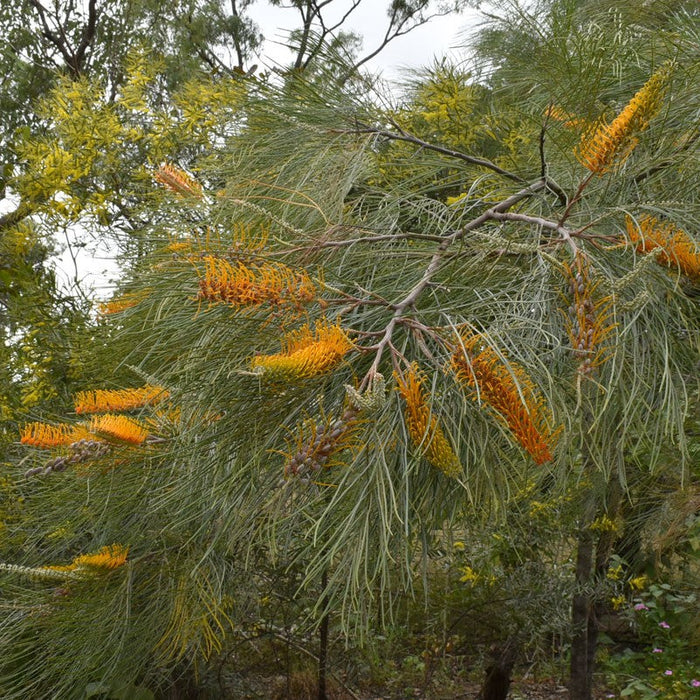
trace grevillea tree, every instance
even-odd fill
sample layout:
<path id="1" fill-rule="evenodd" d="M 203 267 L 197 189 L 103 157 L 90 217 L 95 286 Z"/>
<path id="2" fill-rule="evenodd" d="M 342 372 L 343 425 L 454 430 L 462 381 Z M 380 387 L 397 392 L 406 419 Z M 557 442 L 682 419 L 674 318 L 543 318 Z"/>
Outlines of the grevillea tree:
<path id="1" fill-rule="evenodd" d="M 428 538 L 462 528 L 467 518 L 501 517 L 512 494 L 532 485 L 546 498 L 571 488 L 577 493 L 578 523 L 572 560 L 571 698 L 590 699 L 602 588 L 630 465 L 642 449 L 666 441 L 678 448 L 678 484 L 686 473 L 683 422 L 696 387 L 699 320 L 691 292 L 700 277 L 700 256 L 696 244 L 698 164 L 696 130 L 698 61 L 691 25 L 679 21 L 671 37 L 632 32 L 603 62 L 563 67 L 559 82 L 543 83 L 533 73 L 527 99 L 517 104 L 464 82 L 461 107 L 480 129 L 484 155 L 440 143 L 440 130 L 449 130 L 449 110 L 382 109 L 343 86 L 317 87 L 292 78 L 283 87 L 251 89 L 245 97 L 240 125 L 196 175 L 167 164 L 154 172 L 153 191 L 169 192 L 168 213 L 148 232 L 148 253 L 135 261 L 117 296 L 102 308 L 105 322 L 120 329 L 111 351 L 133 374 L 133 387 L 103 385 L 75 396 L 75 414 L 59 422 L 30 422 L 23 429 L 26 518 L 20 522 L 24 557 L 2 565 L 4 606 L 0 685 L 4 698 L 139 693 L 165 687 L 184 667 L 207 664 L 255 603 L 258 574 L 267 561 L 301 572 L 297 587 L 321 633 L 319 697 L 325 697 L 325 654 L 330 614 L 348 635 L 361 636 L 378 609 L 390 610 L 389 592 L 413 587 Z M 594 56 L 602 37 L 571 24 L 568 35 L 543 35 L 543 53 Z M 629 47 L 654 48 L 633 70 Z M 630 72 L 623 82 L 609 67 L 617 62 Z M 645 468 L 654 474 L 656 450 L 650 449 Z"/>

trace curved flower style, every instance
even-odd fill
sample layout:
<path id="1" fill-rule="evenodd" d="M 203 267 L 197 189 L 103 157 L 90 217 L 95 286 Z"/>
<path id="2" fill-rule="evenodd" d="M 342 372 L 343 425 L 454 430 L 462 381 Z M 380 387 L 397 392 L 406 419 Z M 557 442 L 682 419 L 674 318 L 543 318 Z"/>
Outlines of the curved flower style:
<path id="1" fill-rule="evenodd" d="M 353 346 L 345 330 L 338 325 L 331 325 L 323 320 L 318 322 L 314 331 L 307 325 L 285 336 L 282 342 L 283 352 L 276 354 L 255 356 L 251 362 L 252 370 L 272 380 L 291 381 L 310 378 L 329 372 L 337 366 Z"/>
<path id="2" fill-rule="evenodd" d="M 451 360 L 452 368 L 458 381 L 470 389 L 472 398 L 488 405 L 508 428 L 517 442 L 528 452 L 536 464 L 544 464 L 552 459 L 552 450 L 556 441 L 556 433 L 550 429 L 543 415 L 544 403 L 523 369 L 512 363 L 506 365 L 494 350 L 483 341 L 480 335 L 472 334 L 462 337 L 459 345 L 454 348 Z"/>
<path id="3" fill-rule="evenodd" d="M 456 477 L 460 471 L 460 462 L 444 433 L 437 418 L 432 412 L 421 386 L 424 381 L 424 377 L 414 362 L 405 378 L 397 377 L 398 389 L 405 402 L 405 421 L 412 442 L 430 464 L 437 468 L 449 477 Z"/>

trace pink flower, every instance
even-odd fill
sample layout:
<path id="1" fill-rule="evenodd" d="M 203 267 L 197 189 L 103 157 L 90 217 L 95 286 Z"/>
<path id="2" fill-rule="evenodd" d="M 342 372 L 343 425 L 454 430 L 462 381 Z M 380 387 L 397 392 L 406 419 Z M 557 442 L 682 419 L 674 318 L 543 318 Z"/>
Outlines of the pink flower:
<path id="1" fill-rule="evenodd" d="M 673 671 L 668 669 L 664 671 L 664 675 L 669 676 L 673 675 Z"/>
<path id="2" fill-rule="evenodd" d="M 643 603 L 638 603 L 634 605 L 634 610 L 637 611 L 645 611 L 650 609 Z"/>
<path id="3" fill-rule="evenodd" d="M 700 687 L 700 680 L 694 679 L 692 679 L 691 682 L 691 686 L 694 687 Z"/>
<path id="4" fill-rule="evenodd" d="M 663 628 L 664 629 L 670 629 L 670 625 L 665 621 L 663 621 L 659 623 L 659 627 Z"/>
<path id="5" fill-rule="evenodd" d="M 652 653 L 662 653 L 663 651 L 663 649 L 659 648 L 654 648 L 652 651 Z"/>

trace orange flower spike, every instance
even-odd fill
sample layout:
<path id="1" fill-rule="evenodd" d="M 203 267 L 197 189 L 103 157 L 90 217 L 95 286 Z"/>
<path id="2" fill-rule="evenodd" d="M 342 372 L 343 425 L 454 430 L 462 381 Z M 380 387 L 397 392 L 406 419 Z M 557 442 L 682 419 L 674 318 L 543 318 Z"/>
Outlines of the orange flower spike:
<path id="1" fill-rule="evenodd" d="M 75 569 L 100 569 L 113 570 L 125 564 L 127 559 L 129 548 L 118 544 L 112 544 L 114 545 L 102 547 L 97 553 L 81 555 L 74 559 L 71 566 Z"/>
<path id="2" fill-rule="evenodd" d="M 656 72 L 634 96 L 617 117 L 609 124 L 602 122 L 584 134 L 576 153 L 579 162 L 592 172 L 601 175 L 609 170 L 616 164 L 621 164 L 631 152 L 637 143 L 636 135 L 647 128 L 650 120 L 660 108 L 670 74 L 670 65 L 666 64 Z"/>
<path id="3" fill-rule="evenodd" d="M 93 416 L 90 423 L 90 431 L 114 439 L 132 444 L 142 444 L 148 436 L 148 433 L 142 425 L 136 421 L 126 416 L 107 414 L 105 415 Z"/>
<path id="4" fill-rule="evenodd" d="M 99 390 L 78 392 L 74 399 L 74 408 L 77 413 L 101 413 L 115 411 L 128 411 L 155 404 L 168 397 L 169 393 L 162 387 L 147 385 L 141 388 L 117 390 Z"/>
<path id="5" fill-rule="evenodd" d="M 92 437 L 90 433 L 85 427 L 66 424 L 61 424 L 54 426 L 39 422 L 35 422 L 23 426 L 20 431 L 20 442 L 24 444 L 46 449 L 62 446 L 66 446 L 82 439 L 88 439 Z"/>
<path id="6" fill-rule="evenodd" d="M 258 306 L 264 304 L 299 306 L 314 300 L 316 295 L 315 287 L 305 272 L 296 272 L 281 264 L 268 263 L 249 267 L 239 261 L 235 267 L 223 259 L 207 256 L 205 260 L 205 274 L 200 280 L 200 288 L 199 297 L 215 303 L 222 302 L 237 306 Z"/>
<path id="7" fill-rule="evenodd" d="M 700 253 L 696 244 L 687 233 L 670 222 L 662 222 L 652 216 L 643 216 L 636 222 L 630 217 L 626 217 L 626 227 L 629 238 L 635 244 L 638 251 L 644 253 L 656 252 L 656 259 L 659 264 L 674 268 L 693 281 L 700 281 Z"/>
<path id="8" fill-rule="evenodd" d="M 445 436 L 436 416 L 431 413 L 431 409 L 427 404 L 424 393 L 421 387 L 424 379 L 415 362 L 411 367 L 405 379 L 396 376 L 399 391 L 405 402 L 405 413 L 406 425 L 411 439 L 415 447 L 419 449 L 428 462 L 449 477 L 456 477 L 461 469 L 460 463 L 449 442 Z"/>
<path id="9" fill-rule="evenodd" d="M 574 263 L 570 265 L 564 264 L 568 280 L 571 303 L 568 309 L 567 319 L 567 331 L 575 356 L 580 360 L 579 371 L 583 374 L 589 374 L 606 359 L 604 341 L 615 325 L 607 323 L 610 317 L 610 297 L 596 298 L 596 284 L 591 282 L 590 265 L 584 256 L 577 254 Z"/>
<path id="10" fill-rule="evenodd" d="M 183 170 L 167 163 L 160 166 L 154 175 L 154 179 L 161 184 L 172 191 L 182 196 L 187 196 L 201 199 L 203 195 L 201 186 L 196 180 Z"/>
<path id="11" fill-rule="evenodd" d="M 537 465 L 551 461 L 556 435 L 548 426 L 543 416 L 544 408 L 543 400 L 537 393 L 530 380 L 521 368 L 512 364 L 506 366 L 494 350 L 482 342 L 481 336 L 475 334 L 461 338 L 461 345 L 454 349 L 451 360 L 451 365 L 458 381 L 470 388 L 472 398 L 490 406 L 495 412 L 498 418 L 504 422 L 516 440 L 531 456 Z"/>
<path id="12" fill-rule="evenodd" d="M 283 352 L 271 355 L 261 355 L 253 358 L 251 362 L 252 370 L 272 380 L 291 381 L 313 377 L 329 372 L 337 366 L 353 346 L 345 331 L 339 325 L 330 325 L 325 321 L 318 321 L 314 333 L 307 324 L 300 329 L 288 334 L 283 341 Z"/>

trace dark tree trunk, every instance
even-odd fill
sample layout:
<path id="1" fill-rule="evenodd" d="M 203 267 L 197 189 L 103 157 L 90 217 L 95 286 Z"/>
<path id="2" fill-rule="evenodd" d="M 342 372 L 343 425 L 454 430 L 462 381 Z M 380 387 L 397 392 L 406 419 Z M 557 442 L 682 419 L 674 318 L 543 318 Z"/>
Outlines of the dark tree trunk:
<path id="1" fill-rule="evenodd" d="M 597 642 L 596 622 L 593 613 L 593 597 L 591 592 L 593 580 L 593 538 L 587 522 L 582 528 L 578 538 L 575 575 L 576 588 L 572 601 L 572 632 L 569 687 L 569 700 L 591 700 L 592 682 L 592 669 L 591 646 Z"/>
<path id="2" fill-rule="evenodd" d="M 329 614 L 326 608 L 328 603 L 325 591 L 328 583 L 328 572 L 325 568 L 322 574 L 321 583 L 323 599 L 323 615 L 320 627 L 318 673 L 318 700 L 327 700 L 327 659 L 328 643 L 329 621 Z"/>
<path id="3" fill-rule="evenodd" d="M 504 647 L 494 647 L 491 651 L 492 662 L 486 669 L 486 676 L 479 696 L 480 700 L 506 700 L 511 682 L 512 671 L 517 658 L 517 642 L 510 638 Z"/>

